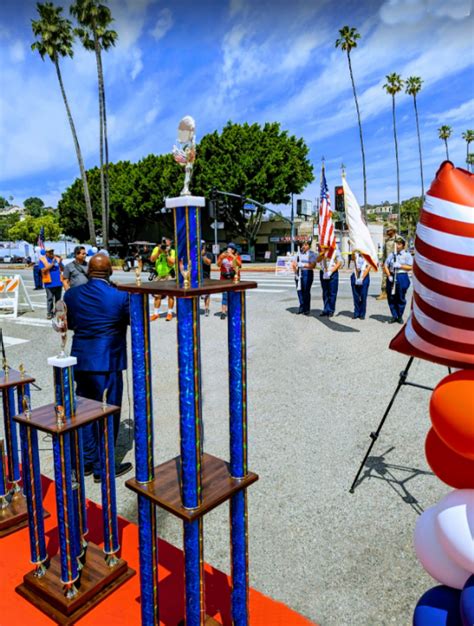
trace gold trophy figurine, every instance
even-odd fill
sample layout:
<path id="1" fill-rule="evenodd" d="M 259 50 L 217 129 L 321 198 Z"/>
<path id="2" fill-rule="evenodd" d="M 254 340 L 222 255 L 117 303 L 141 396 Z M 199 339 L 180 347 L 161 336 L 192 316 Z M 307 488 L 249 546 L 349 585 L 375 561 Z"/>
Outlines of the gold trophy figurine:
<path id="1" fill-rule="evenodd" d="M 106 388 L 103 393 L 102 400 L 102 409 L 104 413 L 106 411 L 108 407 L 107 400 L 108 388 Z"/>
<path id="2" fill-rule="evenodd" d="M 178 133 L 177 142 L 179 146 L 174 145 L 172 152 L 174 160 L 185 169 L 185 176 L 184 185 L 180 195 L 185 196 L 190 195 L 190 191 L 189 187 L 191 182 L 193 167 L 196 158 L 195 135 L 196 127 L 194 119 L 190 116 L 185 116 L 180 121 L 178 127 Z"/>
<path id="3" fill-rule="evenodd" d="M 25 369 L 23 363 L 20 363 L 19 366 L 20 378 L 23 380 L 25 377 Z"/>
<path id="4" fill-rule="evenodd" d="M 184 268 L 184 263 L 182 258 L 179 263 L 179 268 L 180 272 L 183 277 L 183 288 L 185 289 L 189 289 L 190 287 L 190 275 L 191 273 L 189 268 L 187 269 Z"/>
<path id="5" fill-rule="evenodd" d="M 23 407 L 23 411 L 26 419 L 30 420 L 31 418 L 31 409 L 30 400 L 28 396 L 24 394 L 22 402 Z"/>
<path id="6" fill-rule="evenodd" d="M 56 303 L 55 308 L 55 314 L 52 320 L 52 326 L 54 330 L 60 334 L 61 344 L 61 350 L 57 357 L 60 358 L 66 358 L 65 348 L 67 343 L 67 333 L 68 329 L 67 316 L 67 308 L 65 303 L 61 300 Z"/>
<path id="7" fill-rule="evenodd" d="M 61 428 L 65 425 L 65 414 L 64 407 L 60 405 L 55 406 L 56 418 L 56 424 L 59 430 Z"/>
<path id="8" fill-rule="evenodd" d="M 135 272 L 135 281 L 137 286 L 140 286 L 141 284 L 141 280 L 142 264 L 141 260 L 138 260 L 137 265 L 134 270 Z"/>
<path id="9" fill-rule="evenodd" d="M 235 274 L 234 273 L 233 283 L 237 284 L 240 283 L 240 267 L 238 263 L 237 259 L 233 259 L 232 264 Z"/>

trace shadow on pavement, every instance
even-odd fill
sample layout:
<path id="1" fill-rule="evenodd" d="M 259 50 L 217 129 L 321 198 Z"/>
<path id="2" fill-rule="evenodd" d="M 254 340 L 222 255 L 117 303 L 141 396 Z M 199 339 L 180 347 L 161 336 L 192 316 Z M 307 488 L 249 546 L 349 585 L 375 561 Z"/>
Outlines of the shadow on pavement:
<path id="1" fill-rule="evenodd" d="M 319 309 L 311 311 L 308 317 L 314 318 L 321 323 L 331 330 L 338 332 L 352 332 L 359 333 L 360 330 L 346 326 L 335 321 L 334 322 L 334 318 L 320 317 L 322 310 Z M 298 307 L 290 307 L 286 309 L 289 313 L 296 315 L 298 311 Z"/>
<path id="2" fill-rule="evenodd" d="M 353 311 L 341 311 L 336 314 L 336 317 L 342 316 L 351 319 L 353 318 Z"/>
<path id="3" fill-rule="evenodd" d="M 389 315 L 374 314 L 369 316 L 370 319 L 373 319 L 382 323 L 385 323 L 392 319 L 392 317 L 393 316 Z"/>
<path id="4" fill-rule="evenodd" d="M 395 448 L 393 446 L 380 456 L 369 456 L 365 464 L 365 470 L 355 485 L 356 489 L 363 481 L 373 478 L 382 480 L 406 503 L 418 514 L 420 515 L 424 510 L 414 495 L 407 489 L 406 484 L 413 479 L 423 475 L 434 476 L 432 472 L 411 467 L 387 463 L 385 459 L 388 454 L 392 452 Z"/>

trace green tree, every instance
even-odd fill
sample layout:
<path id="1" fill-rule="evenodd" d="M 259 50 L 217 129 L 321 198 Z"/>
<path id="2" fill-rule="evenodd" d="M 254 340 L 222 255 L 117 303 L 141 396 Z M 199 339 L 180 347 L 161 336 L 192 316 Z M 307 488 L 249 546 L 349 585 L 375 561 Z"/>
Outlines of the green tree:
<path id="1" fill-rule="evenodd" d="M 367 218 L 367 188 L 366 171 L 365 154 L 361 118 L 353 73 L 350 52 L 351 54 L 352 49 L 357 47 L 357 41 L 360 37 L 360 35 L 354 27 L 345 26 L 339 30 L 340 37 L 336 40 L 335 45 L 336 48 L 340 48 L 347 53 L 348 64 L 352 86 L 358 121 L 362 159 L 363 177 L 364 207 L 364 217 Z"/>
<path id="2" fill-rule="evenodd" d="M 253 199 L 263 204 L 288 204 L 292 193 L 299 194 L 314 179 L 312 166 L 308 158 L 309 149 L 303 139 L 288 135 L 287 131 L 282 131 L 278 123 L 267 123 L 262 127 L 257 124 L 234 124 L 229 121 L 220 134 L 216 131 L 204 136 L 197 147 L 197 156 L 192 186 L 195 193 L 208 196 L 213 187 Z M 226 228 L 248 239 L 251 246 L 260 225 L 263 213 L 260 208 L 248 218 L 244 211 L 240 200 L 227 200 L 224 208 Z"/>
<path id="3" fill-rule="evenodd" d="M 400 233 L 401 221 L 400 189 L 399 163 L 398 148 L 396 125 L 396 121 L 395 98 L 396 94 L 400 92 L 404 86 L 404 82 L 399 74 L 395 73 L 392 73 L 386 76 L 387 82 L 382 86 L 392 98 L 392 108 L 393 128 L 395 149 L 397 182 L 397 198 L 398 220 L 398 229 Z"/>
<path id="4" fill-rule="evenodd" d="M 72 134 L 83 186 L 90 241 L 94 244 L 96 243 L 95 229 L 87 180 L 83 159 L 75 127 L 63 82 L 58 59 L 68 56 L 73 58 L 73 35 L 71 23 L 68 19 L 63 18 L 61 14 L 63 9 L 55 6 L 50 2 L 45 3 L 37 3 L 37 9 L 40 19 L 32 21 L 33 34 L 38 38 L 31 46 L 32 50 L 37 50 L 43 60 L 47 55 L 55 67 L 57 76 L 65 106 Z"/>
<path id="5" fill-rule="evenodd" d="M 442 125 L 438 130 L 438 134 L 440 139 L 444 141 L 445 145 L 446 155 L 446 159 L 449 160 L 449 156 L 448 141 L 452 134 L 452 127 L 448 125 Z"/>
<path id="6" fill-rule="evenodd" d="M 23 202 L 24 206 L 27 211 L 27 213 L 33 217 L 40 217 L 44 210 L 44 203 L 42 199 L 38 197 L 29 197 Z"/>
<path id="7" fill-rule="evenodd" d="M 13 225 L 8 231 L 8 235 L 11 240 L 24 240 L 34 245 L 37 241 L 41 226 L 44 227 L 45 233 L 45 239 L 51 241 L 57 239 L 61 233 L 61 230 L 57 220 L 53 215 L 44 215 L 44 216 L 36 218 L 29 216 Z"/>
<path id="8" fill-rule="evenodd" d="M 8 200 L 0 196 L 0 209 L 2 208 L 6 208 L 10 206 Z"/>
<path id="9" fill-rule="evenodd" d="M 0 215 L 0 241 L 5 241 L 9 239 L 8 233 L 11 227 L 13 227 L 20 219 L 20 213 L 15 213 L 10 215 Z"/>
<path id="10" fill-rule="evenodd" d="M 410 239 L 414 237 L 416 231 L 416 227 L 420 216 L 420 210 L 423 204 L 423 197 L 413 197 L 402 202 L 402 212 L 401 229 L 399 232 L 405 233 L 408 239 Z"/>
<path id="11" fill-rule="evenodd" d="M 467 157 L 467 159 L 468 169 L 470 166 L 470 168 L 471 173 L 474 165 L 474 153 L 469 153 Z"/>
<path id="12" fill-rule="evenodd" d="M 417 96 L 421 89 L 423 81 L 422 81 L 421 77 L 416 76 L 412 76 L 407 78 L 406 83 L 406 94 L 413 96 L 417 133 L 419 154 L 420 169 L 421 187 L 421 194 L 422 200 L 424 197 L 424 184 L 423 169 L 422 152 L 419 122 L 417 103 Z"/>
<path id="13" fill-rule="evenodd" d="M 474 141 L 474 130 L 469 130 L 469 129 L 462 133 L 462 137 L 466 142 L 466 163 L 468 166 L 468 171 L 469 169 L 470 164 L 469 155 L 469 147 L 470 143 Z"/>
<path id="14" fill-rule="evenodd" d="M 99 150 L 100 162 L 101 195 L 102 217 L 102 234 L 104 247 L 108 248 L 109 230 L 109 163 L 106 106 L 104 79 L 102 60 L 102 50 L 106 51 L 115 44 L 118 37 L 116 31 L 108 29 L 113 20 L 110 9 L 96 0 L 77 0 L 70 8 L 71 14 L 75 16 L 80 26 L 75 30 L 85 49 L 95 52 L 98 77 L 100 136 Z M 104 169 L 104 151 L 105 153 L 105 172 Z"/>

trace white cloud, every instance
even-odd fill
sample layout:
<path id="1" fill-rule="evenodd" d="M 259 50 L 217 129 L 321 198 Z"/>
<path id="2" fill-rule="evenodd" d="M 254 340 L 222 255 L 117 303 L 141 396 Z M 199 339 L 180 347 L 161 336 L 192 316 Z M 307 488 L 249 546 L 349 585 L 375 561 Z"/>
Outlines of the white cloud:
<path id="1" fill-rule="evenodd" d="M 474 121 L 474 98 L 472 98 L 458 106 L 442 112 L 427 115 L 427 119 L 437 124 L 443 124 L 449 122 L 462 122 L 466 121 L 472 125 Z"/>
<path id="2" fill-rule="evenodd" d="M 173 25 L 174 21 L 173 18 L 172 13 L 169 8 L 164 8 L 159 11 L 158 18 L 153 29 L 150 31 L 155 40 L 158 41 L 163 38 Z"/>
<path id="3" fill-rule="evenodd" d="M 407 23 L 417 23 L 431 16 L 460 20 L 470 15 L 471 0 L 450 0 L 447 2 L 444 0 L 386 0 L 380 9 L 380 15 L 382 20 L 386 23 L 391 25 Z"/>
<path id="4" fill-rule="evenodd" d="M 133 64 L 131 70 L 130 75 L 132 80 L 135 80 L 136 78 L 141 72 L 143 68 L 142 54 L 139 48 L 133 48 L 130 53 L 130 58 Z"/>
<path id="5" fill-rule="evenodd" d="M 24 61 L 25 57 L 25 48 L 21 40 L 16 40 L 11 44 L 9 48 L 10 58 L 12 62 L 17 63 Z"/>

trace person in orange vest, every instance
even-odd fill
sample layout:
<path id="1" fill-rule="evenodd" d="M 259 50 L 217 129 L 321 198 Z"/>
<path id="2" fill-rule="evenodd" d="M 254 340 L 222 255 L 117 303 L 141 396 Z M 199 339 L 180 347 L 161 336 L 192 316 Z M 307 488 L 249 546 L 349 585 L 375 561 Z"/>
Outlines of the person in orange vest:
<path id="1" fill-rule="evenodd" d="M 54 310 L 55 304 L 62 298 L 62 279 L 61 274 L 63 267 L 61 257 L 54 255 L 54 249 L 46 250 L 45 255 L 41 256 L 39 262 L 39 267 L 41 271 L 43 284 L 46 292 L 47 304 L 47 319 L 52 319 L 54 315 Z"/>

